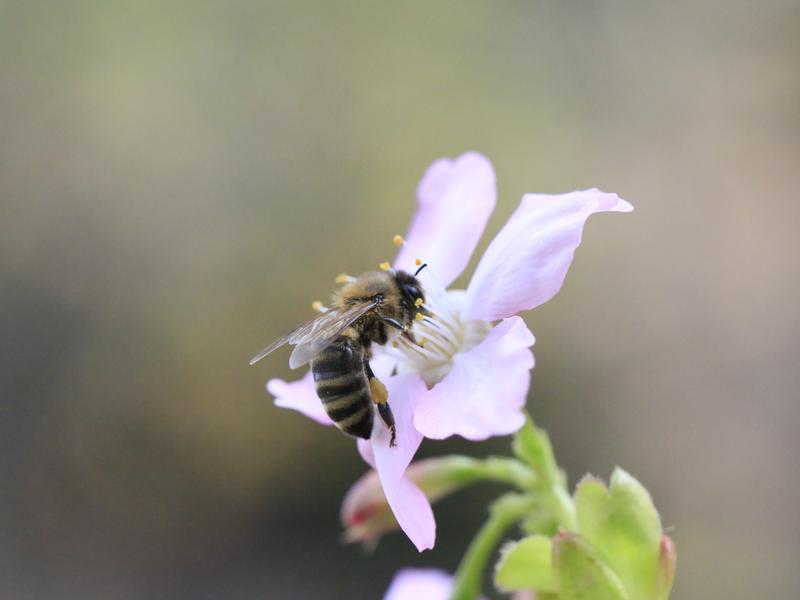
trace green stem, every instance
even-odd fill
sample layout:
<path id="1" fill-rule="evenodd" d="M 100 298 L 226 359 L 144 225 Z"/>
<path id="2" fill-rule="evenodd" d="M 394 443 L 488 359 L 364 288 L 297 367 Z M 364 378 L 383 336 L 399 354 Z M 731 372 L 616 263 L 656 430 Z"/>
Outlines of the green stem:
<path id="1" fill-rule="evenodd" d="M 456 573 L 454 588 L 450 600 L 475 600 L 480 594 L 484 570 L 487 562 L 505 531 L 525 516 L 536 505 L 536 500 L 530 496 L 518 494 L 507 494 L 502 496 L 491 505 L 489 517 L 471 543 Z"/>
<path id="2" fill-rule="evenodd" d="M 415 464 L 410 471 L 411 478 L 425 493 L 432 503 L 459 489 L 478 482 L 490 481 L 512 485 L 522 491 L 533 490 L 538 480 L 530 467 L 515 458 L 495 457 L 484 459 L 477 459 L 464 456 L 453 455 L 445 457 L 426 459 Z"/>
<path id="3" fill-rule="evenodd" d="M 481 460 L 475 460 L 470 466 L 474 480 L 489 480 L 501 483 L 506 483 L 525 491 L 533 489 L 537 482 L 537 477 L 529 467 L 517 459 L 501 457 L 491 457 Z"/>
<path id="4" fill-rule="evenodd" d="M 577 530 L 577 519 L 574 503 L 569 493 L 564 475 L 557 465 L 549 438 L 545 431 L 535 427 L 529 416 L 525 425 L 516 433 L 512 446 L 515 454 L 530 466 L 538 480 L 536 490 L 542 495 L 542 499 L 561 528 L 573 531 Z"/>

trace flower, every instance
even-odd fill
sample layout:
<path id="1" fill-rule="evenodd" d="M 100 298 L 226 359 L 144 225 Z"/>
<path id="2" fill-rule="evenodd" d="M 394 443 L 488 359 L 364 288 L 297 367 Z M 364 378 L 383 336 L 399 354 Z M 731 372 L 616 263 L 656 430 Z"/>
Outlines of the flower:
<path id="1" fill-rule="evenodd" d="M 587 218 L 596 212 L 630 212 L 634 208 L 616 195 L 593 189 L 557 195 L 528 194 L 487 248 L 465 290 L 446 289 L 465 269 L 496 203 L 495 175 L 489 160 L 473 151 L 453 160 L 441 159 L 431 164 L 418 189 L 418 209 L 393 267 L 413 272 L 418 257 L 430 265 L 418 275 L 426 295 L 425 306 L 435 317 L 415 324 L 415 335 L 422 347 L 399 340 L 389 347 L 376 347 L 371 368 L 386 385 L 397 426 L 397 448 L 389 448 L 389 432 L 380 420 L 376 418 L 371 440 L 358 440 L 359 451 L 367 462 L 376 469 L 388 501 L 400 525 L 419 550 L 433 547 L 436 529 L 429 501 L 404 473 L 424 437 L 442 439 L 456 434 L 473 441 L 512 433 L 524 424 L 523 410 L 529 389 L 534 337 L 517 313 L 536 307 L 551 298 L 561 288 Z M 292 384 L 273 378 L 267 388 L 276 398 L 276 405 L 297 410 L 320 423 L 330 423 L 315 394 L 312 378 L 308 376 Z"/>
<path id="2" fill-rule="evenodd" d="M 453 577 L 446 572 L 436 569 L 414 569 L 408 568 L 401 570 L 396 574 L 383 600 L 448 600 L 453 586 Z"/>
<path id="3" fill-rule="evenodd" d="M 453 576 L 443 570 L 435 569 L 422 569 L 406 568 L 397 572 L 390 585 L 383 600 L 449 600 L 455 583 Z M 523 596 L 515 594 L 512 600 L 523 600 Z M 480 600 L 484 600 L 483 595 Z"/>
<path id="4" fill-rule="evenodd" d="M 342 504 L 341 519 L 345 530 L 344 539 L 348 542 L 360 542 L 369 545 L 375 542 L 385 533 L 397 528 L 398 524 L 387 501 L 377 472 L 369 469 L 348 491 Z M 404 475 L 423 492 L 430 503 L 434 503 L 454 492 L 486 477 L 487 471 L 492 469 L 488 462 L 462 456 L 445 456 L 420 460 L 412 463 L 407 468 Z"/>

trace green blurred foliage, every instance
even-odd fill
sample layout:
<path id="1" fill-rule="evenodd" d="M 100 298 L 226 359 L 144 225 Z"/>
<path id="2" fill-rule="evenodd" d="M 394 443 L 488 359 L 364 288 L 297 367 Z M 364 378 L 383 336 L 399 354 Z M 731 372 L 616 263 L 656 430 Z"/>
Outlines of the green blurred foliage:
<path id="1" fill-rule="evenodd" d="M 532 535 L 515 542 L 510 542 L 502 549 L 500 559 L 497 564 L 495 574 L 495 583 L 502 591 L 525 590 L 536 590 L 540 592 L 554 592 L 558 590 L 552 567 L 552 557 L 553 549 L 552 542 L 548 537 L 541 535 Z"/>

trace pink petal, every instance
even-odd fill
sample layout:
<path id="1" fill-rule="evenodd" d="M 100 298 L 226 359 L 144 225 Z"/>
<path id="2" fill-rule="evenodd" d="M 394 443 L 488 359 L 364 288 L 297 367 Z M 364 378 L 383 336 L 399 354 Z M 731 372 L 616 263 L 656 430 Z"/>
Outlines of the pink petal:
<path id="1" fill-rule="evenodd" d="M 358 440 L 359 453 L 378 473 L 387 500 L 400 526 L 419 551 L 432 548 L 435 541 L 435 522 L 429 501 L 416 485 L 403 475 L 422 440 L 422 435 L 414 428 L 413 415 L 417 401 L 425 392 L 426 388 L 420 377 L 414 373 L 392 377 L 385 381 L 389 394 L 389 400 L 395 420 L 397 433 L 396 447 L 389 447 L 390 433 L 377 414 L 370 441 Z"/>
<path id="2" fill-rule="evenodd" d="M 385 382 L 389 379 L 397 364 L 397 360 L 388 355 L 383 352 L 383 347 L 378 346 L 377 348 L 373 346 L 375 354 L 370 361 L 370 366 L 373 372 L 378 379 Z"/>
<path id="3" fill-rule="evenodd" d="M 507 317 L 524 310 L 533 308 L 547 301 L 561 288 L 575 250 L 579 246 L 585 221 L 592 214 L 598 212 L 630 212 L 634 208 L 615 194 L 604 193 L 595 189 L 559 195 L 525 194 L 519 207 L 491 243 L 481 260 L 468 287 L 465 314 L 468 318 L 480 319 L 489 321 Z"/>
<path id="4" fill-rule="evenodd" d="M 414 273 L 416 268 L 414 260 L 418 257 L 430 265 L 445 288 L 464 271 L 496 203 L 496 187 L 493 167 L 487 158 L 475 152 L 469 152 L 453 160 L 439 159 L 429 167 L 418 188 L 418 208 L 406 237 L 406 245 L 402 247 L 395 262 L 395 267 Z"/>
<path id="5" fill-rule="evenodd" d="M 426 437 L 440 439 L 456 434 L 471 440 L 482 440 L 491 436 L 511 434 L 522 426 L 525 419 L 523 411 L 530 383 L 530 370 L 534 364 L 533 353 L 528 349 L 534 342 L 534 337 L 520 317 L 511 317 L 498 324 L 478 346 L 466 352 L 454 355 L 452 368 L 445 378 L 420 399 L 414 417 L 414 425 Z"/>
<path id="6" fill-rule="evenodd" d="M 445 571 L 437 569 L 422 569 L 406 568 L 397 572 L 383 600 L 449 600 L 454 584 L 454 577 Z M 481 596 L 479 600 L 485 600 L 485 596 Z"/>
<path id="7" fill-rule="evenodd" d="M 453 577 L 444 571 L 436 569 L 403 569 L 396 574 L 383 600 L 448 600 L 453 586 Z"/>
<path id="8" fill-rule="evenodd" d="M 420 552 L 434 547 L 436 526 L 431 505 L 424 493 L 411 481 L 404 476 L 395 482 L 382 483 L 385 494 L 399 525 Z"/>
<path id="9" fill-rule="evenodd" d="M 271 379 L 267 384 L 267 391 L 275 397 L 275 405 L 282 408 L 286 408 L 298 411 L 310 418 L 323 425 L 332 425 L 332 422 L 326 413 L 316 393 L 311 372 L 310 371 L 301 379 L 290 383 L 280 379 Z"/>

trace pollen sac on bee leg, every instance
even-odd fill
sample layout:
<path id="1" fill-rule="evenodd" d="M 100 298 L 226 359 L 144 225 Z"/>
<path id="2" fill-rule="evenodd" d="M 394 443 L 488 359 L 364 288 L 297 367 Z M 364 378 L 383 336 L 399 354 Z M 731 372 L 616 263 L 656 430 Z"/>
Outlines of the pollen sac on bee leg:
<path id="1" fill-rule="evenodd" d="M 369 381 L 371 395 L 374 403 L 380 406 L 386 404 L 388 397 L 388 390 L 382 382 L 373 376 Z"/>

